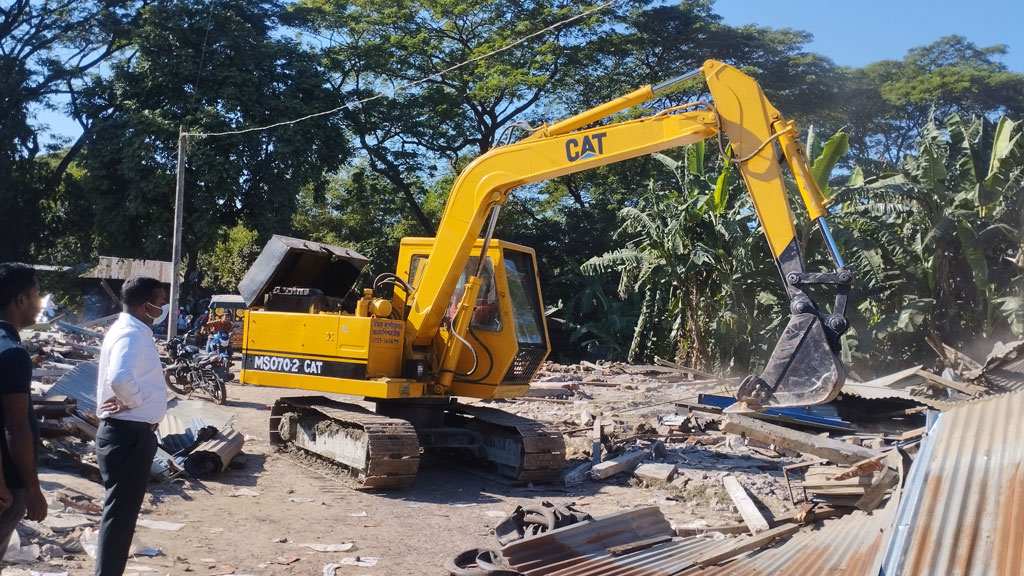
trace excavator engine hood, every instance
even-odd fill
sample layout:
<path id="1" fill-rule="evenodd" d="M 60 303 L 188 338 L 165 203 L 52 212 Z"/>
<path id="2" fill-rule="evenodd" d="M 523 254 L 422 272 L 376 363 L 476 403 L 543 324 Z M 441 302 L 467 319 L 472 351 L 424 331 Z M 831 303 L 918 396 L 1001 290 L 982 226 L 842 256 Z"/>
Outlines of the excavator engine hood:
<path id="1" fill-rule="evenodd" d="M 278 235 L 274 235 L 267 243 L 259 256 L 238 285 L 238 290 L 249 307 L 262 306 L 267 294 L 280 287 L 311 289 L 319 290 L 324 296 L 342 299 L 349 293 L 363 269 L 369 262 L 367 258 L 352 250 L 337 246 Z"/>

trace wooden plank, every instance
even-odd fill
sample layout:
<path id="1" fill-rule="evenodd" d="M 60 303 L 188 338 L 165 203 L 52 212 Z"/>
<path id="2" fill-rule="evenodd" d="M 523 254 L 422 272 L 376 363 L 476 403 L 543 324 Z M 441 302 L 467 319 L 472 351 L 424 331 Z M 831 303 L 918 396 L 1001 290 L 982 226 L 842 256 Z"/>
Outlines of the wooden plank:
<path id="1" fill-rule="evenodd" d="M 712 532 L 719 532 L 725 534 L 744 534 L 748 532 L 749 528 L 746 523 L 727 524 L 729 525 L 695 527 L 691 526 L 676 527 L 676 534 L 681 537 L 686 537 L 703 535 Z"/>
<path id="2" fill-rule="evenodd" d="M 626 453 L 619 457 L 602 462 L 594 466 L 591 470 L 591 478 L 598 480 L 602 480 L 624 471 L 631 470 L 650 455 L 649 451 L 645 449 Z"/>
<path id="3" fill-rule="evenodd" d="M 836 440 L 774 425 L 744 416 L 730 415 L 724 420 L 722 430 L 728 433 L 742 434 L 748 437 L 780 447 L 795 450 L 820 457 L 837 463 L 850 465 L 878 455 L 877 451 Z"/>
<path id="4" fill-rule="evenodd" d="M 560 385 L 556 386 L 540 386 L 536 384 L 531 384 L 526 394 L 527 397 L 544 398 L 565 398 L 572 395 L 572 391 Z"/>
<path id="5" fill-rule="evenodd" d="M 590 471 L 593 466 L 593 462 L 587 462 L 578 466 L 569 472 L 565 474 L 564 480 L 566 487 L 574 486 L 582 483 L 590 477 Z"/>
<path id="6" fill-rule="evenodd" d="M 82 432 L 84 436 L 90 439 L 96 439 L 97 427 L 75 415 L 69 415 L 68 418 L 74 425 L 77 428 Z"/>
<path id="7" fill-rule="evenodd" d="M 67 374 L 69 370 L 61 369 L 45 369 L 37 368 L 33 370 L 32 375 L 33 379 L 38 379 L 44 377 L 61 377 Z"/>
<path id="8" fill-rule="evenodd" d="M 881 470 L 884 466 L 882 462 L 886 455 L 881 453 L 880 455 L 867 459 L 861 461 L 853 465 L 849 468 L 833 477 L 832 480 L 836 481 L 840 481 L 869 474 Z"/>
<path id="9" fill-rule="evenodd" d="M 646 549 L 672 540 L 673 536 L 666 534 L 635 542 L 607 548 L 606 551 L 613 556 L 618 556 Z"/>
<path id="10" fill-rule="evenodd" d="M 745 489 L 735 477 L 731 475 L 723 478 L 723 483 L 729 495 L 738 509 L 740 514 L 750 529 L 750 532 L 755 535 L 769 530 L 770 526 L 762 514 Z"/>
<path id="11" fill-rule="evenodd" d="M 753 536 L 714 549 L 694 559 L 694 564 L 704 568 L 735 557 L 741 554 L 767 546 L 777 539 L 788 536 L 800 530 L 801 524 L 783 524 L 777 527 Z"/>
<path id="12" fill-rule="evenodd" d="M 718 382 L 725 381 L 725 380 L 713 374 L 689 367 L 657 357 L 655 357 L 656 364 L 662 366 L 674 369 L 684 373 L 694 375 L 706 379 Z"/>
<path id="13" fill-rule="evenodd" d="M 905 442 L 909 440 L 921 437 L 926 433 L 926 427 L 922 427 L 917 429 L 916 429 L 905 432 L 899 436 L 899 442 Z"/>
<path id="14" fill-rule="evenodd" d="M 884 498 L 887 492 L 896 485 L 899 479 L 899 474 L 890 467 L 886 467 L 865 492 L 855 505 L 860 510 L 865 511 L 869 511 L 873 510 L 879 506 Z"/>
<path id="15" fill-rule="evenodd" d="M 916 374 L 935 384 L 955 390 L 971 396 L 976 396 L 979 394 L 988 391 L 984 388 L 979 386 L 966 383 L 958 382 L 953 381 L 931 373 L 923 369 L 919 369 Z"/>

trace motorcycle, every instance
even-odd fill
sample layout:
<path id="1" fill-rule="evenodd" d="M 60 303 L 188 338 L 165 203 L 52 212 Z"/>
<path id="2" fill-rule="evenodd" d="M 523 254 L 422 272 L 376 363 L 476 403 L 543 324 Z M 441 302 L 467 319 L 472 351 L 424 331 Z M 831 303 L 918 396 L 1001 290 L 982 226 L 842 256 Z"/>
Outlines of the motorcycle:
<path id="1" fill-rule="evenodd" d="M 170 363 L 163 368 L 165 382 L 169 389 L 180 395 L 189 395 L 195 391 L 203 392 L 220 404 L 226 403 L 226 381 L 230 380 L 228 358 L 222 354 L 216 353 L 201 355 L 199 347 L 187 343 L 193 332 L 189 331 L 168 341 L 165 347 Z"/>

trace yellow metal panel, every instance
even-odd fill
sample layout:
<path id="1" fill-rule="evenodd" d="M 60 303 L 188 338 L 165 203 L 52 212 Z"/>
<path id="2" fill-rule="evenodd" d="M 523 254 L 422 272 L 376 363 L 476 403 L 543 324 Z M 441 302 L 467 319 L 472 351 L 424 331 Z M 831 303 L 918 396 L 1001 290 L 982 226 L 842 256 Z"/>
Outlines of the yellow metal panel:
<path id="1" fill-rule="evenodd" d="M 396 377 L 401 375 L 404 345 L 404 322 L 396 320 L 372 318 L 370 331 L 369 354 L 367 370 L 367 377 Z"/>
<path id="2" fill-rule="evenodd" d="M 423 396 L 424 386 L 421 382 L 395 379 L 363 380 L 297 375 L 251 370 L 245 370 L 244 374 L 245 382 L 249 384 L 272 387 L 286 388 L 380 398 L 416 398 Z"/>
<path id="3" fill-rule="evenodd" d="M 246 316 L 246 350 L 273 351 L 277 353 L 312 354 L 326 356 L 337 356 L 339 352 L 339 316 L 327 314 L 303 314 L 250 310 Z M 346 356 L 366 360 L 364 339 L 361 352 L 355 347 L 348 347 Z"/>
<path id="4" fill-rule="evenodd" d="M 337 355 L 342 357 L 367 359 L 369 352 L 371 318 L 344 315 L 339 317 L 339 327 Z"/>
<path id="5" fill-rule="evenodd" d="M 780 114 L 767 100 L 755 80 L 725 63 L 708 60 L 703 68 L 723 129 L 728 135 L 730 145 L 736 157 L 742 158 L 752 154 L 773 135 L 772 123 L 782 118 Z M 795 236 L 792 213 L 787 197 L 775 147 L 770 143 L 755 156 L 739 167 L 752 199 L 760 222 L 763 227 L 773 255 L 777 260 Z"/>
<path id="6" fill-rule="evenodd" d="M 485 384 L 478 384 L 459 382 L 457 381 L 453 383 L 451 390 L 453 396 L 458 396 L 482 399 L 513 398 L 524 397 L 530 386 L 523 385 L 511 386 L 496 386 Z"/>

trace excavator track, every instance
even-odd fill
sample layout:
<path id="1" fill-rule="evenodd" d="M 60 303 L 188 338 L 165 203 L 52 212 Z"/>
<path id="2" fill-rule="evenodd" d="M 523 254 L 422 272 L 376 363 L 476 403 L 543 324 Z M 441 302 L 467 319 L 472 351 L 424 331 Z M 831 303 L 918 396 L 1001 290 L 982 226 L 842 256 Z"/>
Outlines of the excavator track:
<path id="1" fill-rule="evenodd" d="M 477 432 L 482 440 L 477 450 L 479 457 L 495 465 L 498 475 L 520 483 L 544 483 L 559 480 L 565 466 L 565 445 L 561 431 L 544 423 L 489 407 L 454 404 L 447 409 L 447 424 Z"/>
<path id="2" fill-rule="evenodd" d="M 317 455 L 345 468 L 353 474 L 363 489 L 408 487 L 414 481 L 419 467 L 420 447 L 416 432 L 411 423 L 401 419 L 382 416 L 360 406 L 339 402 L 320 396 L 280 398 L 273 406 L 270 419 L 270 443 L 275 446 L 292 445 Z"/>

